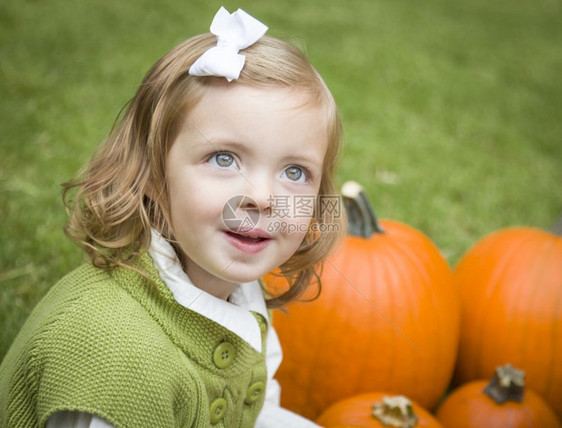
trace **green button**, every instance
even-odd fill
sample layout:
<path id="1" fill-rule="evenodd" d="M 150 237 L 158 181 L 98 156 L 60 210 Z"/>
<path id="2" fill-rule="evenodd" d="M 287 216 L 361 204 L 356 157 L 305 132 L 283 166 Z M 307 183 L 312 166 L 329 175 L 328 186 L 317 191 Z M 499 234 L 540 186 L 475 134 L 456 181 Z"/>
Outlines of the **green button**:
<path id="1" fill-rule="evenodd" d="M 235 354 L 235 349 L 233 345 L 227 342 L 221 342 L 216 348 L 213 354 L 213 361 L 215 365 L 219 368 L 225 368 L 229 366 L 233 362 Z"/>
<path id="2" fill-rule="evenodd" d="M 264 392 L 265 386 L 264 382 L 259 381 L 254 383 L 248 388 L 247 393 L 245 399 L 245 403 L 248 404 L 252 404 L 258 400 Z"/>
<path id="3" fill-rule="evenodd" d="M 212 403 L 210 407 L 210 423 L 214 424 L 218 423 L 224 416 L 226 412 L 227 408 L 227 401 L 223 398 L 216 398 Z"/>

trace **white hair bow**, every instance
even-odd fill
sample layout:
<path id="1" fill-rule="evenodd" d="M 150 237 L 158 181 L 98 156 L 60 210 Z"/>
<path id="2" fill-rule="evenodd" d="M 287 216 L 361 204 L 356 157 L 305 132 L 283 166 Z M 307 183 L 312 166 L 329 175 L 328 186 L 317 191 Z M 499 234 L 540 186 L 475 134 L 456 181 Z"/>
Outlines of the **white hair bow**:
<path id="1" fill-rule="evenodd" d="M 252 45 L 264 35 L 268 27 L 247 13 L 240 9 L 231 14 L 222 6 L 214 17 L 210 29 L 218 38 L 217 46 L 209 49 L 195 61 L 189 70 L 189 75 L 200 76 L 221 76 L 226 78 L 229 82 L 238 78 L 245 62 L 245 56 L 238 54 L 239 51 Z"/>

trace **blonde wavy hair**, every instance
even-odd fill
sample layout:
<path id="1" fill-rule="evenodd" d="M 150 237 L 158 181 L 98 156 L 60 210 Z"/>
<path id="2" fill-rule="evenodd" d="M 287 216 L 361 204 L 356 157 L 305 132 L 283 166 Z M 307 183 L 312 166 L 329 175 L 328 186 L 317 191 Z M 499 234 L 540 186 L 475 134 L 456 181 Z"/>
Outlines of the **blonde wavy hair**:
<path id="1" fill-rule="evenodd" d="M 168 153 L 182 125 L 182 119 L 204 95 L 206 88 L 216 77 L 195 77 L 188 74 L 189 66 L 209 48 L 216 45 L 216 35 L 204 34 L 188 39 L 170 51 L 149 70 L 120 120 L 75 180 L 63 184 L 63 196 L 70 218 L 65 228 L 66 235 L 81 245 L 95 266 L 106 269 L 118 266 L 133 267 L 132 260 L 150 245 L 150 228 L 154 228 L 175 245 L 170 219 L 170 204 L 166 181 L 166 161 Z M 263 87 L 287 87 L 310 95 L 310 102 L 326 106 L 329 142 L 319 190 L 319 195 L 335 195 L 334 177 L 336 161 L 340 151 L 342 135 L 340 119 L 334 99 L 322 79 L 300 50 L 281 40 L 266 36 L 242 52 L 246 56 L 245 65 L 236 84 Z M 320 293 L 319 274 L 323 260 L 343 235 L 346 222 L 342 216 L 330 219 L 332 233 L 317 233 L 327 221 L 324 215 L 314 215 L 310 230 L 297 252 L 279 268 L 290 286 L 267 299 L 268 308 L 279 307 L 299 297 L 310 284 L 316 284 Z"/>

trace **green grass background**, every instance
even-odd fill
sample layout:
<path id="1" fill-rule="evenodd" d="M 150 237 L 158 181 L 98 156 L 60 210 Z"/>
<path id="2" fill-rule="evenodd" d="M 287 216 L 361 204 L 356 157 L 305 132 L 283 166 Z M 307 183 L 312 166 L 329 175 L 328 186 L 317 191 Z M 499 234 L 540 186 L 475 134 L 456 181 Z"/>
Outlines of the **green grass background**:
<path id="1" fill-rule="evenodd" d="M 69 179 L 88 160 L 100 140 L 106 137 L 120 108 L 129 100 L 147 69 L 165 52 L 187 37 L 207 31 L 212 17 L 222 3 L 231 11 L 241 7 L 269 25 L 271 35 L 288 39 L 304 49 L 331 88 L 340 107 L 346 136 L 346 151 L 340 162 L 339 183 L 352 178 L 364 184 L 380 217 L 398 219 L 423 231 L 437 244 L 452 266 L 475 241 L 495 229 L 515 225 L 550 227 L 562 212 L 562 83 L 562 5 L 560 0 L 465 0 L 459 1 L 355 0 L 208 1 L 3 0 L 0 5 L 0 358 L 4 353 L 33 307 L 57 279 L 81 262 L 83 256 L 61 233 L 66 216 L 60 197 L 60 183 Z"/>

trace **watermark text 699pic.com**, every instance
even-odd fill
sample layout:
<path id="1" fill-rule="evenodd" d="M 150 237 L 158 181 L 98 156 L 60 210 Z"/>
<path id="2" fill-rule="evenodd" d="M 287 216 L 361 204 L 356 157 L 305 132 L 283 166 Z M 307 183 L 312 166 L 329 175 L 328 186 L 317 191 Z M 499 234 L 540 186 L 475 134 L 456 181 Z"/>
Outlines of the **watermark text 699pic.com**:
<path id="1" fill-rule="evenodd" d="M 267 221 L 267 232 L 272 233 L 302 233 L 308 231 L 315 233 L 338 233 L 343 212 L 342 200 L 340 195 L 271 195 L 267 200 L 269 210 L 265 210 L 265 217 Z M 257 209 L 245 209 L 245 207 L 258 207 L 250 196 L 238 195 L 229 199 L 223 208 L 222 215 L 223 223 L 230 229 L 237 232 L 243 232 L 251 230 L 257 226 L 262 215 Z M 311 218 L 321 219 L 321 223 L 309 222 Z"/>

